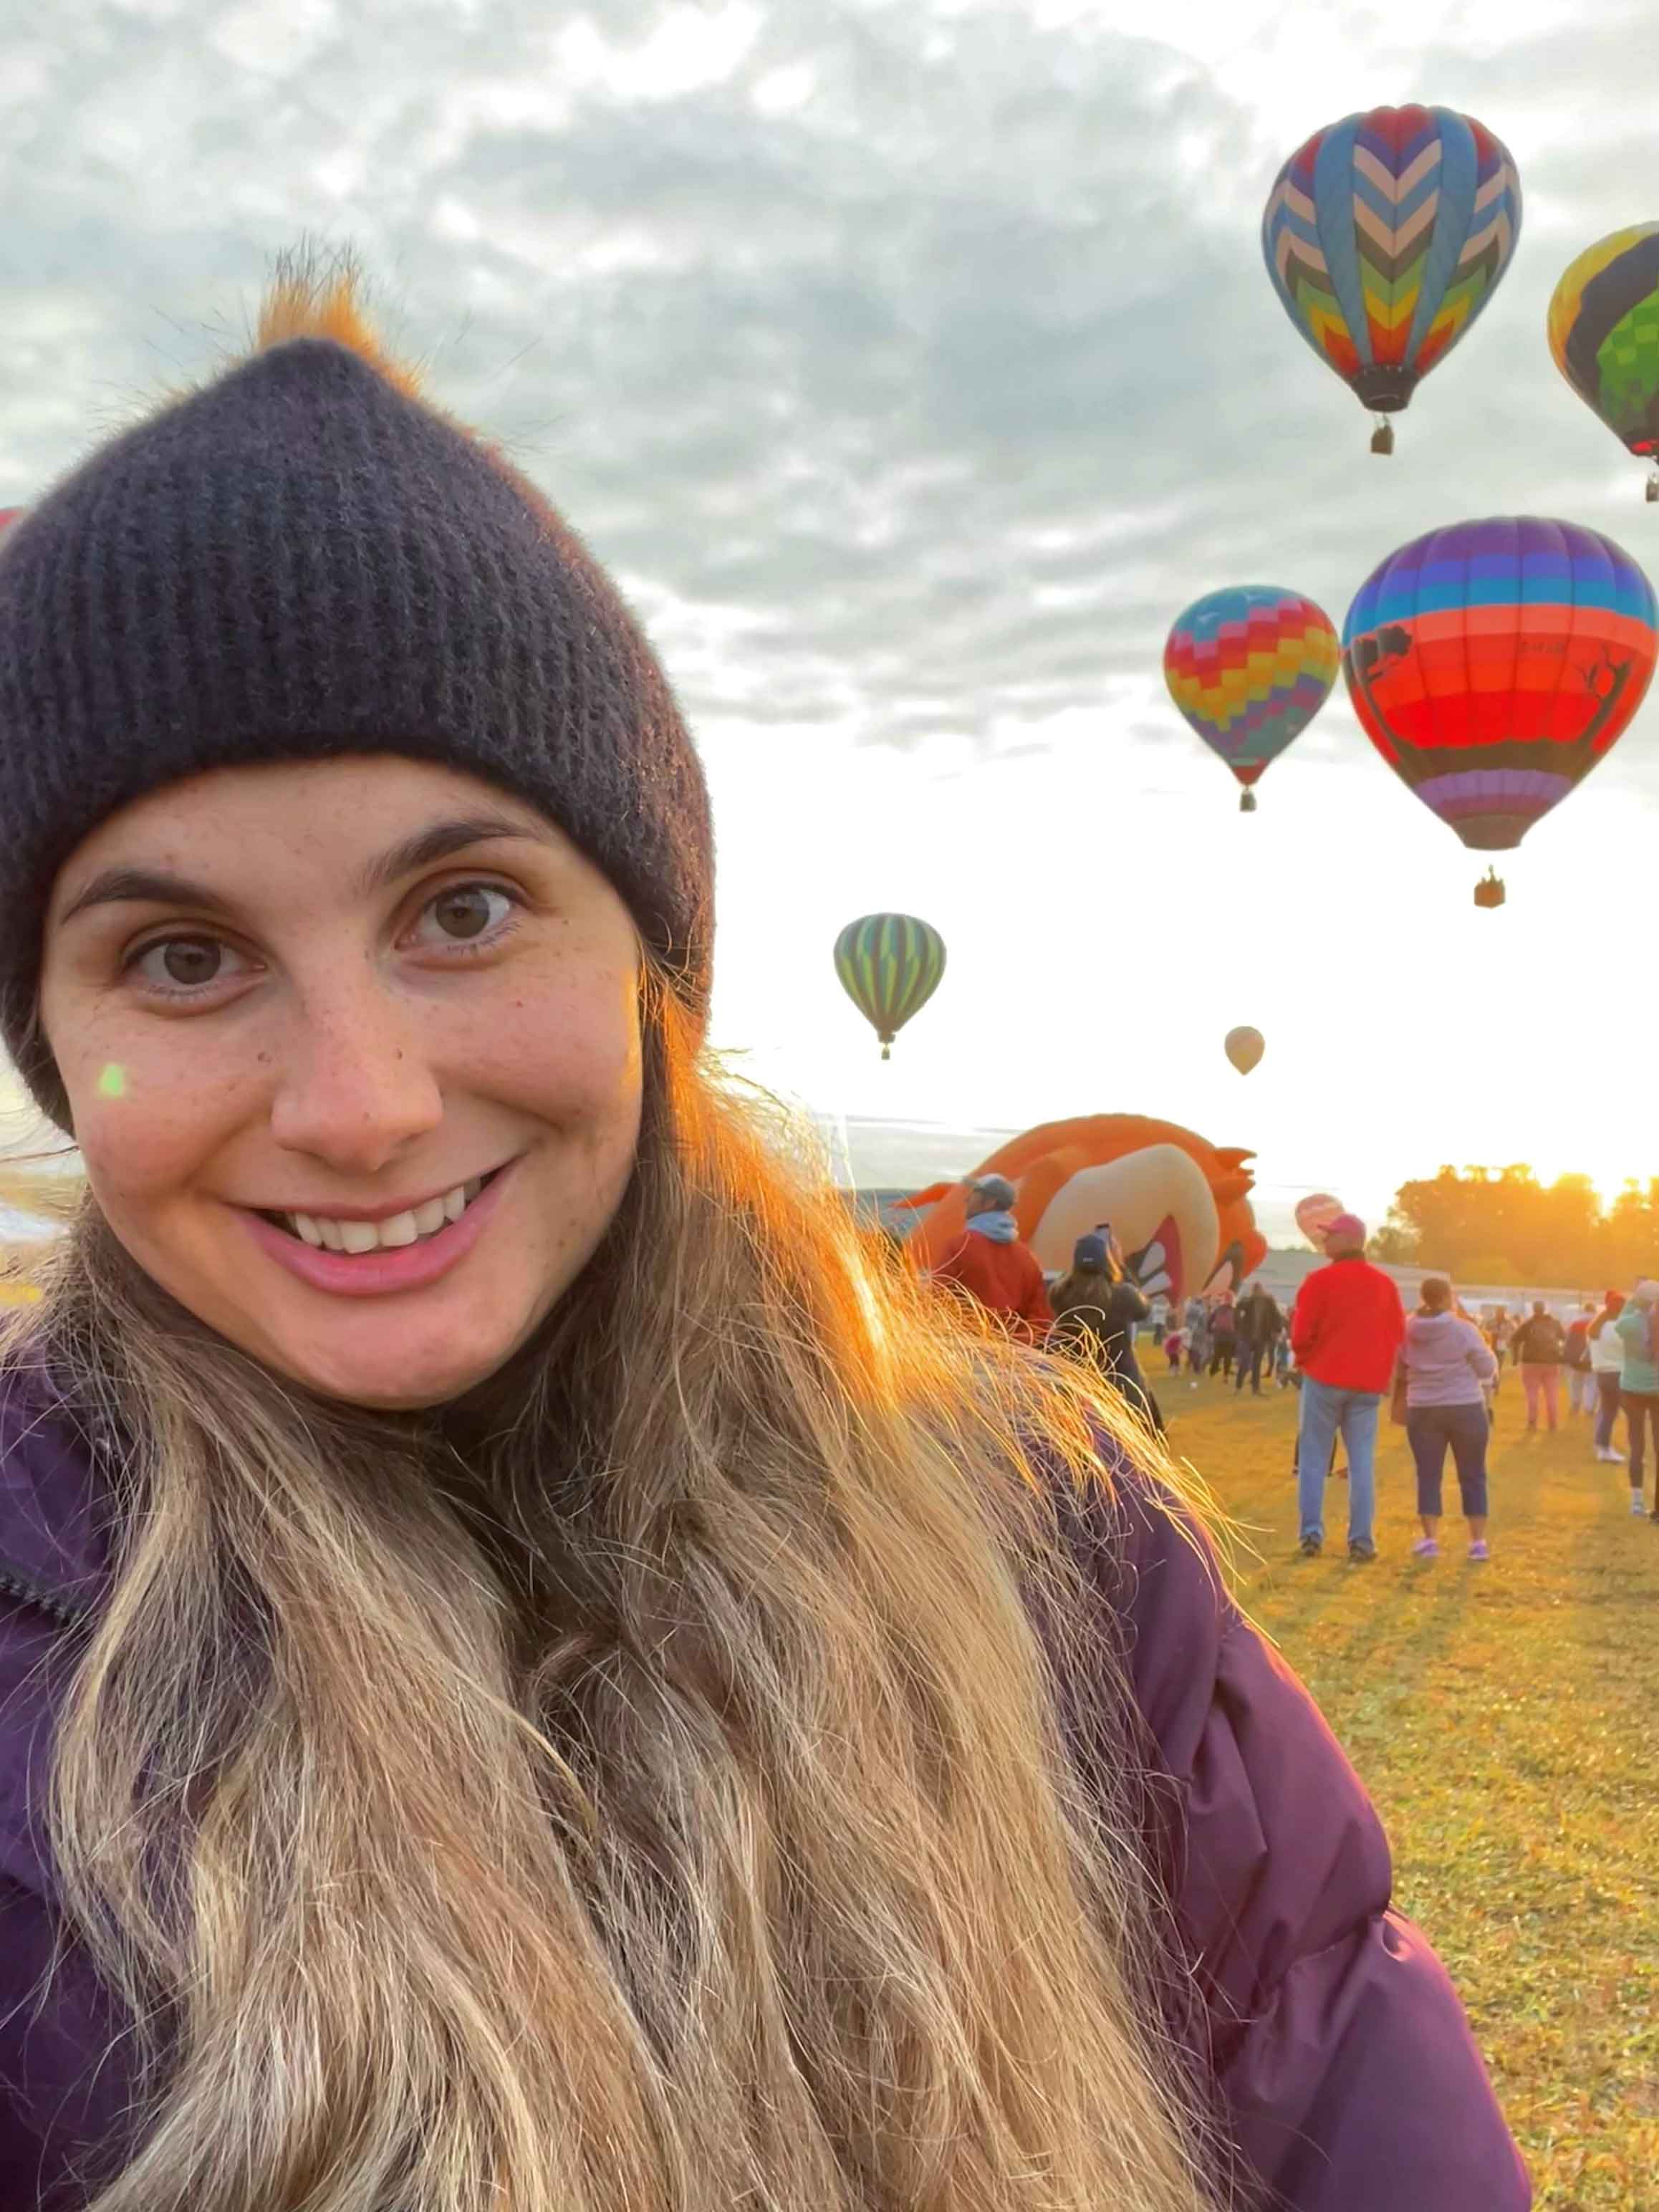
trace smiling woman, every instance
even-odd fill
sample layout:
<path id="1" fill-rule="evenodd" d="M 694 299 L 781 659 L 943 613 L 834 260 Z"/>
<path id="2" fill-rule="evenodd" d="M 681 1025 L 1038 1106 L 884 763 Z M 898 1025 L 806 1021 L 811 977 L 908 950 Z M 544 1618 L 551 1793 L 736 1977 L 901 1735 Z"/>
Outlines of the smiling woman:
<path id="1" fill-rule="evenodd" d="M 1209 2212 L 1259 2179 L 1291 2212 L 1518 2212 L 1527 2190 L 1455 1998 L 1424 1942 L 1389 1909 L 1389 1854 L 1372 1811 L 1308 1700 L 1231 1605 L 1203 1530 L 1105 1377 L 1027 1355 L 870 1255 L 832 1190 L 801 1179 L 702 1060 L 712 939 L 712 837 L 699 763 L 661 672 L 611 585 L 530 483 L 422 398 L 362 329 L 350 283 L 288 272 L 253 356 L 93 455 L 0 548 L 0 1025 L 37 1099 L 80 1144 L 89 1189 L 42 1299 L 0 1343 L 0 2203 L 100 2212 Z"/>
<path id="2" fill-rule="evenodd" d="M 552 823 L 471 778 L 426 763 L 376 756 L 313 763 L 227 767 L 136 799 L 87 836 L 62 872 L 48 909 L 39 1015 L 102 1216 L 153 1280 L 254 1358 L 313 1389 L 360 1404 L 410 1408 L 447 1402 L 496 1369 L 523 1343 L 592 1257 L 631 1172 L 640 1121 L 639 931 L 611 883 Z M 113 1097 L 100 1079 L 111 1065 L 124 1072 Z"/>

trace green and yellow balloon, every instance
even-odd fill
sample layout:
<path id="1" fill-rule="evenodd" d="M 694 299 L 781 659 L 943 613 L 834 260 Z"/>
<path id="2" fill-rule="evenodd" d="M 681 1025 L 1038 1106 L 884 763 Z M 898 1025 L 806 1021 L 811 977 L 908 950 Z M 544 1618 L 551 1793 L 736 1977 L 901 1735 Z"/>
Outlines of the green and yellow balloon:
<path id="1" fill-rule="evenodd" d="M 944 975 L 946 955 L 944 941 L 930 925 L 911 915 L 875 913 L 849 923 L 841 933 L 835 946 L 835 965 L 844 991 L 875 1030 L 886 1061 L 896 1035 L 932 998 Z"/>
<path id="2" fill-rule="evenodd" d="M 1633 454 L 1659 463 L 1659 222 L 1614 232 L 1581 254 L 1563 274 L 1552 300 L 1547 323 L 1550 344 L 1557 365 L 1582 398 Z M 1649 501 L 1659 501 L 1658 465 L 1646 488 Z"/>

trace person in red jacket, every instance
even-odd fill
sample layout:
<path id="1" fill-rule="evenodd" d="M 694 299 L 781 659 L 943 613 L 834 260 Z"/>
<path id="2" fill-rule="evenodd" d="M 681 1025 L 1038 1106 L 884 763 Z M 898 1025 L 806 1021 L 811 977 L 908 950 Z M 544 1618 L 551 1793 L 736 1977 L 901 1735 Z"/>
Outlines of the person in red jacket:
<path id="1" fill-rule="evenodd" d="M 1004 1176 L 991 1175 L 974 1179 L 968 1186 L 966 1233 L 959 1245 L 932 1270 L 935 1279 L 953 1283 L 999 1317 L 1018 1340 L 1038 1343 L 1054 1320 L 1042 1271 L 1030 1248 L 1020 1240 L 1012 1209 L 1017 1197 L 1013 1185 Z"/>
<path id="2" fill-rule="evenodd" d="M 1364 1261 L 1365 1225 L 1351 1213 L 1332 1220 L 1324 1235 L 1330 1264 L 1308 1276 L 1297 1297 L 1291 1343 L 1304 1380 L 1300 1405 L 1297 1464 L 1301 1552 L 1311 1557 L 1323 1549 L 1323 1488 L 1339 1432 L 1346 1447 L 1349 1466 L 1349 1557 L 1360 1564 L 1375 1559 L 1375 1455 L 1381 1396 L 1389 1387 L 1406 1326 L 1399 1293 L 1391 1278 Z"/>

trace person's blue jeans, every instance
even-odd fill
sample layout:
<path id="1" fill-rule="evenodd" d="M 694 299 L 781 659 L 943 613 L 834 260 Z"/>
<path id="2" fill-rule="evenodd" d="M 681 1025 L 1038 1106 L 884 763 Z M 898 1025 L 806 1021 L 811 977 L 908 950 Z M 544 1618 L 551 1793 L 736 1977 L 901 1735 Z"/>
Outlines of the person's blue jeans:
<path id="1" fill-rule="evenodd" d="M 1470 1519 L 1485 1517 L 1488 1511 L 1486 1462 L 1490 1423 L 1484 1402 L 1410 1408 L 1406 1429 L 1416 1466 L 1419 1515 L 1438 1519 L 1443 1514 L 1443 1476 L 1448 1447 L 1452 1451 L 1458 1477 L 1462 1510 Z"/>
<path id="2" fill-rule="evenodd" d="M 1307 1374 L 1304 1379 L 1299 1413 L 1297 1464 L 1300 1534 L 1323 1536 L 1323 1503 L 1325 1485 L 1337 1436 L 1340 1433 L 1349 1467 L 1349 1540 L 1374 1543 L 1375 1461 L 1381 1394 L 1334 1388 Z"/>

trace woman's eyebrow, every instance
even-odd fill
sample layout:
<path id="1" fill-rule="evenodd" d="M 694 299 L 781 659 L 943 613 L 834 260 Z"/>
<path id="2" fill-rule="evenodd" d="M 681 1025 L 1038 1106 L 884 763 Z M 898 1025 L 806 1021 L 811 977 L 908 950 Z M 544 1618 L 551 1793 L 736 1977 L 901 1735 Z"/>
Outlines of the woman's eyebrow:
<path id="1" fill-rule="evenodd" d="M 409 874 L 433 865 L 481 841 L 510 838 L 544 842 L 541 833 L 521 820 L 504 815 L 484 814 L 440 822 L 411 835 L 368 864 L 359 877 L 359 889 L 365 893 L 387 889 Z M 232 903 L 219 893 L 189 878 L 167 872 L 119 866 L 102 871 L 82 890 L 58 918 L 59 928 L 92 906 L 119 902 L 173 905 L 228 915 Z"/>
<path id="2" fill-rule="evenodd" d="M 538 830 L 519 817 L 486 813 L 440 822 L 409 836 L 368 865 L 358 878 L 359 889 L 366 893 L 390 888 L 405 876 L 432 866 L 477 842 L 510 838 L 543 842 L 551 842 Z"/>

